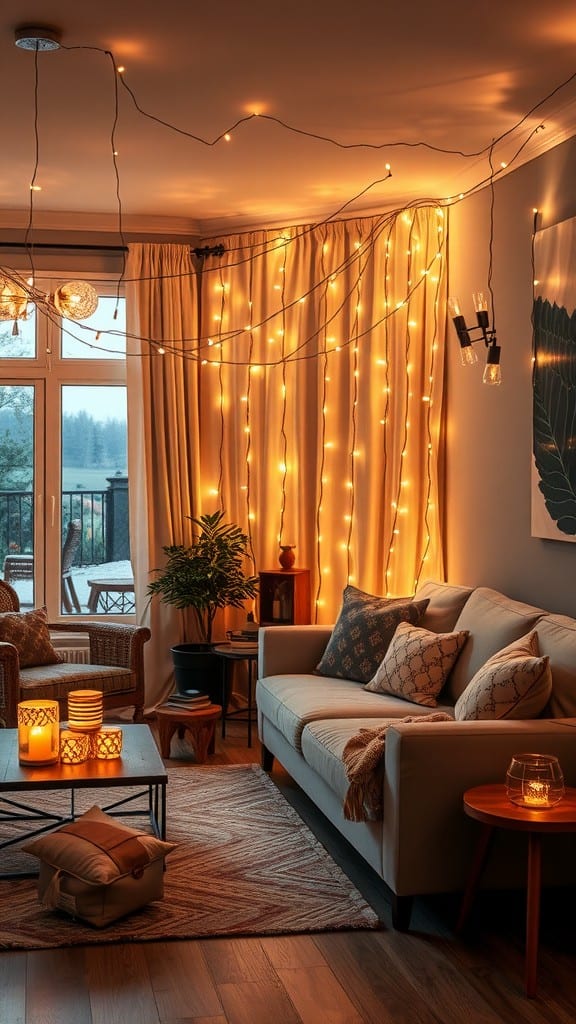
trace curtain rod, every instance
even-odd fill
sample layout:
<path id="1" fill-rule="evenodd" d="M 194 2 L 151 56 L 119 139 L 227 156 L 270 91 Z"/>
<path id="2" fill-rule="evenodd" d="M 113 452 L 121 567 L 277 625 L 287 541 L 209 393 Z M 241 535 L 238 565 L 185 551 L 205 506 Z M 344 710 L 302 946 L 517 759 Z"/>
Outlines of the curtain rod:
<path id="1" fill-rule="evenodd" d="M 56 250 L 124 252 L 128 252 L 128 246 L 117 245 L 83 244 L 75 243 L 71 244 L 61 243 L 36 243 L 32 245 L 21 242 L 0 242 L 0 249 Z M 194 247 L 190 247 L 191 253 L 198 257 L 215 256 L 222 256 L 226 250 L 223 244 L 219 244 L 214 246 Z"/>

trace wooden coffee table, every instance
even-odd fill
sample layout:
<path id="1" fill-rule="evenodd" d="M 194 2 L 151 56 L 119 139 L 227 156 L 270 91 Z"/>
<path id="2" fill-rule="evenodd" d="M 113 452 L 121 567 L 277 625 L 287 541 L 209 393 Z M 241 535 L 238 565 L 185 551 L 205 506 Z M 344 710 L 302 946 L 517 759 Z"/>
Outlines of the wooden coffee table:
<path id="1" fill-rule="evenodd" d="M 463 930 L 469 916 L 489 851 L 490 843 L 495 828 L 527 832 L 528 836 L 525 975 L 525 989 L 528 997 L 535 998 L 537 986 L 537 966 L 539 934 L 541 878 L 541 835 L 548 833 L 567 833 L 576 832 L 576 788 L 567 788 L 563 800 L 554 807 L 547 809 L 534 809 L 515 805 L 507 797 L 505 784 L 495 784 L 475 787 L 464 793 L 464 810 L 467 815 L 483 824 L 474 861 L 462 902 L 456 931 Z"/>
<path id="2" fill-rule="evenodd" d="M 163 839 L 166 835 L 166 797 L 167 773 L 148 725 L 122 725 L 123 743 L 121 758 L 112 760 L 90 760 L 78 765 L 59 764 L 42 767 L 29 767 L 18 764 L 18 734 L 16 729 L 0 729 L 0 877 L 15 877 L 14 873 L 2 874 L 2 850 L 76 819 L 75 792 L 81 789 L 108 789 L 122 787 L 136 787 L 136 792 L 123 796 L 101 808 L 108 814 L 115 817 L 148 816 L 154 834 Z M 46 792 L 64 790 L 70 793 L 68 812 L 33 806 L 33 793 Z M 4 839 L 2 825 L 9 822 L 24 823 L 26 827 Z"/>

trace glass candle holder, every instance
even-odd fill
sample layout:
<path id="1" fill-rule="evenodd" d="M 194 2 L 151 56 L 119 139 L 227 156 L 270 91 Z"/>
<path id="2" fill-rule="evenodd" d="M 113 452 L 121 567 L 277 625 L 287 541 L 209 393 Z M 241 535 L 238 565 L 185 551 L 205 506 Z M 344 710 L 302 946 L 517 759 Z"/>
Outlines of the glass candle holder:
<path id="1" fill-rule="evenodd" d="M 91 757 L 101 760 L 110 760 L 119 758 L 121 755 L 123 738 L 122 731 L 119 727 L 105 726 L 91 735 Z"/>
<path id="2" fill-rule="evenodd" d="M 34 766 L 49 765 L 59 762 L 59 709 L 57 701 L 45 700 L 29 700 L 19 703 L 17 709 L 18 731 L 18 751 L 20 764 Z"/>
<path id="3" fill-rule="evenodd" d="M 102 726 L 103 708 L 103 695 L 101 690 L 71 690 L 68 696 L 68 729 L 77 732 L 90 732 L 98 730 Z"/>
<path id="4" fill-rule="evenodd" d="M 64 764 L 77 764 L 85 762 L 89 758 L 90 752 L 90 735 L 86 733 L 76 732 L 69 730 L 62 730 L 60 734 L 60 761 Z"/>
<path id="5" fill-rule="evenodd" d="M 514 755 L 507 770 L 506 783 L 507 795 L 511 802 L 520 806 L 535 810 L 543 810 L 553 807 L 561 801 L 565 791 L 563 774 L 557 757 L 545 754 L 526 753 Z"/>

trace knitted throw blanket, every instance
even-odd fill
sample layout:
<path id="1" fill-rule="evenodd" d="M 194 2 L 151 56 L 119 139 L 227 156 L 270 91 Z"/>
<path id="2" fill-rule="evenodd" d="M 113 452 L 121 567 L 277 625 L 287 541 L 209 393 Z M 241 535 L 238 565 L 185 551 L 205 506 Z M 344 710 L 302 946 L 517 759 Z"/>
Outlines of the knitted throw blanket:
<path id="1" fill-rule="evenodd" d="M 346 743 L 343 753 L 344 766 L 350 783 L 344 803 L 344 815 L 346 819 L 354 821 L 377 820 L 382 819 L 382 774 L 380 769 L 384 753 L 386 733 L 389 727 L 400 723 L 452 721 L 452 716 L 442 712 L 435 712 L 427 715 L 409 716 L 399 719 L 389 721 L 385 724 L 372 728 L 363 728 Z"/>

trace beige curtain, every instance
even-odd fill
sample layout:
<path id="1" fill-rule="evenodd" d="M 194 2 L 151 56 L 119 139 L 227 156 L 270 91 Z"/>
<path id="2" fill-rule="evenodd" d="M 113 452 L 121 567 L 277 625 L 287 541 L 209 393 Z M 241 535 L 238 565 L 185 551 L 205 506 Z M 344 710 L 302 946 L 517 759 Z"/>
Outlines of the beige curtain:
<path id="1" fill-rule="evenodd" d="M 191 541 L 191 527 L 187 516 L 195 515 L 194 496 L 200 489 L 200 475 L 198 412 L 198 363 L 186 358 L 190 338 L 197 336 L 198 324 L 196 278 L 188 246 L 165 244 L 130 244 L 126 267 L 128 356 L 127 367 L 131 553 L 135 580 L 137 618 L 151 627 L 152 638 L 145 648 L 148 706 L 156 703 L 172 688 L 170 646 L 184 640 L 187 624 L 182 613 L 156 600 L 150 604 L 146 595 L 151 570 L 164 565 L 163 545 Z"/>
<path id="2" fill-rule="evenodd" d="M 225 247 L 223 257 L 206 259 L 200 278 L 200 327 L 196 318 L 197 297 L 188 249 L 169 245 L 131 245 L 128 263 L 128 329 L 133 338 L 128 368 L 132 547 L 139 611 L 144 608 L 149 570 L 162 564 L 162 544 L 191 540 L 189 516 L 224 508 L 227 520 L 238 524 L 249 534 L 252 560 L 247 570 L 278 569 L 279 544 L 295 544 L 296 565 L 311 569 L 313 622 L 334 622 L 347 583 L 378 594 L 409 595 L 426 578 L 443 578 L 440 508 L 441 426 L 443 389 L 446 281 L 444 212 L 433 206 L 392 214 L 316 226 L 254 232 L 209 240 Z M 154 640 L 149 644 L 147 672 L 150 703 L 165 689 L 170 675 L 169 646 L 185 638 L 183 618 L 157 602 L 148 611 Z M 237 611 L 221 617 L 216 638 L 244 617 Z"/>
<path id="3" fill-rule="evenodd" d="M 313 621 L 333 622 L 347 582 L 376 594 L 409 595 L 424 578 L 444 576 L 439 514 L 446 277 L 444 256 L 445 226 L 444 212 L 432 206 L 395 215 L 211 239 L 210 244 L 222 243 L 226 250 L 218 268 L 203 273 L 200 359 L 201 499 L 203 507 L 221 507 L 250 534 L 256 569 L 277 569 L 279 544 L 296 544 L 296 566 L 311 568 Z"/>

